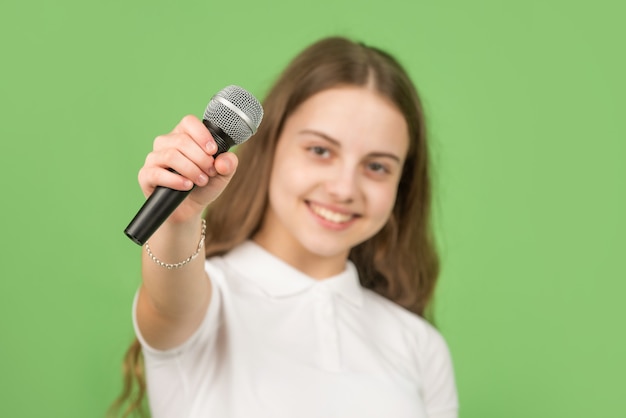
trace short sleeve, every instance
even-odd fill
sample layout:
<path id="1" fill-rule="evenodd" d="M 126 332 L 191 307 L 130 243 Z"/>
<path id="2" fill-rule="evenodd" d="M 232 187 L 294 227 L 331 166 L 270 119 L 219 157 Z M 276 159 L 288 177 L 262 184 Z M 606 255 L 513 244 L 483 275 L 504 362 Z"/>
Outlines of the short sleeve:
<path id="1" fill-rule="evenodd" d="M 207 261 L 205 265 L 206 270 L 212 283 L 211 301 L 209 303 L 204 319 L 198 328 L 187 340 L 177 347 L 166 350 L 160 350 L 153 347 L 148 344 L 141 333 L 137 320 L 136 311 L 138 295 L 138 291 L 136 292 L 133 303 L 132 314 L 134 331 L 141 345 L 145 355 L 152 356 L 156 358 L 166 358 L 174 355 L 178 355 L 189 350 L 194 347 L 205 347 L 209 346 L 217 331 L 220 325 L 220 315 L 222 300 L 222 290 L 219 284 L 222 283 L 223 272 Z"/>
<path id="2" fill-rule="evenodd" d="M 193 405 L 193 400 L 197 399 L 202 388 L 201 382 L 215 370 L 218 360 L 215 355 L 215 349 L 218 332 L 220 327 L 223 298 L 222 289 L 217 283 L 221 283 L 221 274 L 219 270 L 211 271 L 209 276 L 212 282 L 211 300 L 203 321 L 196 331 L 183 343 L 177 347 L 166 350 L 160 350 L 150 346 L 145 340 L 137 324 L 136 316 L 137 292 L 133 305 L 133 322 L 136 335 L 142 346 L 149 395 L 150 410 L 154 418 L 167 418 L 175 416 L 187 416 Z"/>
<path id="3" fill-rule="evenodd" d="M 433 328 L 423 352 L 424 383 L 423 392 L 424 400 L 429 418 L 457 418 L 458 414 L 458 398 L 451 355 L 448 347 L 443 337 Z"/>

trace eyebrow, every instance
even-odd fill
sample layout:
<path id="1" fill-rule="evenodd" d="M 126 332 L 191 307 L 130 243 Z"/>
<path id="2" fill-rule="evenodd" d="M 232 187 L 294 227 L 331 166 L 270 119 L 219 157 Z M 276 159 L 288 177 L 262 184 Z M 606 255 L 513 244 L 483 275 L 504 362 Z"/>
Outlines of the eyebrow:
<path id="1" fill-rule="evenodd" d="M 319 137 L 329 142 L 338 147 L 341 147 L 341 143 L 337 140 L 322 132 L 316 130 L 308 129 L 304 129 L 299 132 L 301 134 L 311 134 Z M 401 158 L 393 153 L 379 152 L 373 152 L 367 155 L 377 157 L 386 157 L 394 160 L 401 164 Z"/>

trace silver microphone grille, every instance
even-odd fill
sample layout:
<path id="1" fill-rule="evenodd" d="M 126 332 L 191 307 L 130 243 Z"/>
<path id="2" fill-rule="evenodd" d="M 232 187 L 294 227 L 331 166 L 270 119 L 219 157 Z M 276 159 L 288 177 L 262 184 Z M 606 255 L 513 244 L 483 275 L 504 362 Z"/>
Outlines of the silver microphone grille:
<path id="1" fill-rule="evenodd" d="M 204 114 L 204 119 L 212 122 L 221 129 L 237 144 L 241 144 L 256 132 L 260 124 L 263 117 L 263 109 L 259 101 L 251 94 L 239 86 L 231 85 L 223 89 L 214 96 L 208 104 Z"/>

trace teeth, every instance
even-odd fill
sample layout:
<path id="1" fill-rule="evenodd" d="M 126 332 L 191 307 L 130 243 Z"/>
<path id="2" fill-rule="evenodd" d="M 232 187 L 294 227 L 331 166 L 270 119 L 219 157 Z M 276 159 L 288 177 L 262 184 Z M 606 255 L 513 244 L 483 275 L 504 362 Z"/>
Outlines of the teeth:
<path id="1" fill-rule="evenodd" d="M 325 208 L 316 206 L 311 204 L 311 207 L 314 213 L 328 221 L 336 223 L 343 223 L 348 221 L 352 219 L 352 215 L 344 214 L 335 212 Z"/>

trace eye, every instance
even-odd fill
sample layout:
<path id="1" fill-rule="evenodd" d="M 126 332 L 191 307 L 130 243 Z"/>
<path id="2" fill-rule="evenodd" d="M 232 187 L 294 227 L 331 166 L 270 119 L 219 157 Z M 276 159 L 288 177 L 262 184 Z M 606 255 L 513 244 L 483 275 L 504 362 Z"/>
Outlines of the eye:
<path id="1" fill-rule="evenodd" d="M 390 173 L 390 171 L 388 167 L 381 163 L 377 162 L 371 162 L 367 164 L 367 169 L 372 172 L 378 174 L 386 174 Z"/>
<path id="2" fill-rule="evenodd" d="M 324 158 L 328 158 L 330 155 L 330 151 L 329 149 L 322 146 L 312 146 L 307 148 L 308 151 L 316 156 Z"/>

